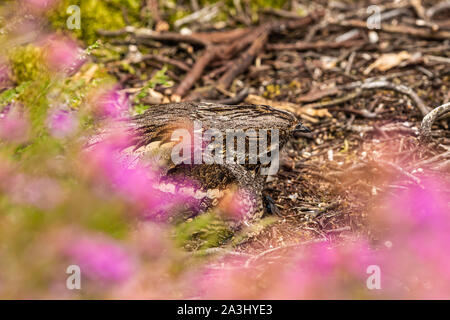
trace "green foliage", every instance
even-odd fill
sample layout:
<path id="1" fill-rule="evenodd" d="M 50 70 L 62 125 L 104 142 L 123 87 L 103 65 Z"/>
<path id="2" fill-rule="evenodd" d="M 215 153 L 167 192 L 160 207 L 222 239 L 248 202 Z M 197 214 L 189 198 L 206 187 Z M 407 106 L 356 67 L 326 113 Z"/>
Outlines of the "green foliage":
<path id="1" fill-rule="evenodd" d="M 136 96 L 133 102 L 135 103 L 134 110 L 135 114 L 142 114 L 146 110 L 150 107 L 141 103 L 141 100 L 148 96 L 148 89 L 154 89 L 158 85 L 169 85 L 170 78 L 166 74 L 167 70 L 167 66 L 165 66 L 160 70 L 155 73 L 155 74 L 139 92 Z"/>
<path id="2" fill-rule="evenodd" d="M 24 82 L 29 81 L 41 80 L 46 77 L 47 71 L 44 61 L 43 56 L 43 51 L 39 48 L 35 46 L 31 45 L 27 45 L 13 48 L 8 55 L 9 60 L 12 66 L 13 71 L 16 83 L 20 84 Z"/>
<path id="3" fill-rule="evenodd" d="M 30 84 L 30 82 L 24 82 L 19 85 L 10 89 L 6 90 L 0 94 L 0 110 L 6 105 L 7 105 L 15 100 L 22 95 L 25 90 Z"/>
<path id="4" fill-rule="evenodd" d="M 268 7 L 275 8 L 282 8 L 285 4 L 288 1 L 286 0 L 252 0 L 251 3 L 253 7 L 266 8 L 270 8 Z"/>
<path id="5" fill-rule="evenodd" d="M 141 0 L 111 0 L 107 1 L 97 0 L 63 0 L 58 7 L 49 14 L 49 20 L 54 28 L 66 32 L 72 33 L 80 39 L 84 40 L 87 45 L 92 44 L 98 38 L 97 29 L 110 30 L 115 30 L 120 29 L 127 25 L 124 14 L 130 25 L 145 27 L 150 27 L 152 22 L 151 14 L 148 10 L 141 12 Z M 182 18 L 192 13 L 190 5 L 180 6 L 176 1 L 170 0 L 168 1 L 160 1 L 160 10 L 167 21 L 171 25 L 177 20 Z M 68 30 L 66 23 L 69 16 L 66 10 L 71 5 L 78 5 L 81 10 L 81 30 Z M 281 8 L 286 4 L 287 0 L 250 0 L 250 7 L 257 17 L 256 12 L 262 8 Z M 231 12 L 235 12 L 235 5 L 233 0 L 226 0 L 222 10 L 214 20 L 217 21 L 225 21 Z M 206 0 L 198 2 L 202 7 L 216 3 L 220 0 Z"/>
<path id="6" fill-rule="evenodd" d="M 175 239 L 177 245 L 188 250 L 201 250 L 216 247 L 226 242 L 232 236 L 232 232 L 226 221 L 216 214 L 212 212 L 208 212 L 182 223 L 178 224 L 175 229 L 176 238 Z"/>
<path id="7" fill-rule="evenodd" d="M 264 218 L 257 221 L 253 223 L 249 226 L 242 229 L 238 232 L 234 234 L 232 239 L 231 241 L 231 245 L 235 246 L 237 245 L 245 242 L 251 238 L 256 236 L 262 232 L 265 228 L 273 224 L 278 220 L 276 217 L 270 216 L 265 218 Z"/>
<path id="8" fill-rule="evenodd" d="M 267 7 L 275 8 L 279 8 L 283 7 L 287 0 L 250 0 L 250 5 L 254 8 L 269 8 Z M 212 4 L 220 1 L 222 0 L 202 0 L 204 1 L 199 1 L 199 3 L 205 6 L 206 5 Z M 226 0 L 225 3 L 228 7 L 234 7 L 235 5 L 234 6 L 235 1 L 233 0 Z M 243 5 L 245 1 L 241 1 L 241 5 Z"/>
<path id="9" fill-rule="evenodd" d="M 140 0 L 112 0 L 108 1 L 94 0 L 63 0 L 59 6 L 51 12 L 49 19 L 54 28 L 65 31 L 74 33 L 79 38 L 85 41 L 88 45 L 93 43 L 99 38 L 96 32 L 98 29 L 113 30 L 123 28 L 126 24 L 124 17 L 125 10 L 130 23 L 135 24 L 140 21 Z M 79 5 L 81 14 L 81 28 L 78 30 L 68 30 L 66 24 L 69 15 L 66 11 L 70 5 Z"/>
<path id="10" fill-rule="evenodd" d="M 6 105 L 12 102 L 16 101 L 23 105 L 27 111 L 32 129 L 33 142 L 27 144 L 27 147 L 17 150 L 16 156 L 30 153 L 38 145 L 40 139 L 45 139 L 47 130 L 45 125 L 50 106 L 67 105 L 73 108 L 78 108 L 86 97 L 90 91 L 105 83 L 112 82 L 113 80 L 102 67 L 91 63 L 85 64 L 79 72 L 78 76 L 64 79 L 59 75 L 51 73 L 46 66 L 44 59 L 44 54 L 41 48 L 31 45 L 15 47 L 8 51 L 8 59 L 11 65 L 16 86 L 0 93 L 0 110 Z M 86 55 L 91 54 L 93 50 L 99 49 L 100 44 L 97 42 L 85 50 Z M 81 75 L 88 71 L 91 68 L 95 68 L 95 71 L 88 80 L 84 79 Z M 51 142 L 48 146 L 52 146 Z"/>

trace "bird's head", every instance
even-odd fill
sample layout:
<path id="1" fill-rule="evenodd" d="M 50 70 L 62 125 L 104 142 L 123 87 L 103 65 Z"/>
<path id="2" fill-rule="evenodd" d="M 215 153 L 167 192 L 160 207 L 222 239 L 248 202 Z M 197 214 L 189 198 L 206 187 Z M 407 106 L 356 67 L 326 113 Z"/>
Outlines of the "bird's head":
<path id="1" fill-rule="evenodd" d="M 309 128 L 304 125 L 302 125 L 304 124 L 300 122 L 294 127 L 293 132 L 293 133 L 297 132 L 304 133 L 309 133 L 312 131 Z"/>

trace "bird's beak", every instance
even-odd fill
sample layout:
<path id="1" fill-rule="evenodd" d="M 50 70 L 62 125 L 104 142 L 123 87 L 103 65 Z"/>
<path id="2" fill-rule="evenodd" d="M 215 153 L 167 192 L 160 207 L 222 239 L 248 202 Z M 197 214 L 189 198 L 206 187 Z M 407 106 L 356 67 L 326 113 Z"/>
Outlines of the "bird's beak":
<path id="1" fill-rule="evenodd" d="M 296 132 L 309 133 L 312 131 L 301 123 L 300 123 L 294 128 L 293 132 Z"/>

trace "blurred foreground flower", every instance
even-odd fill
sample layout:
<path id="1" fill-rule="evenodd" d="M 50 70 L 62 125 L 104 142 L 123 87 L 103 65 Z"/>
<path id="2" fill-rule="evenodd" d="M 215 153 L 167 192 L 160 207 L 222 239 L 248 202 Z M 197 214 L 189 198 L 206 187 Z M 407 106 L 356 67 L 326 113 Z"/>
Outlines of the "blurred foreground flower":
<path id="1" fill-rule="evenodd" d="M 78 120 L 74 111 L 67 110 L 64 108 L 58 108 L 49 113 L 47 121 L 47 125 L 52 135 L 56 138 L 64 138 L 69 136 L 73 134 L 77 130 L 78 126 Z"/>
<path id="2" fill-rule="evenodd" d="M 43 210 L 49 210 L 53 208 L 57 205 L 62 202 L 64 194 L 58 183 L 56 181 L 46 177 L 33 178 L 22 175 L 17 175 L 10 184 L 10 192 L 13 200 L 17 202 L 31 205 Z"/>
<path id="3" fill-rule="evenodd" d="M 376 253 L 372 252 L 362 243 L 351 243 L 337 247 L 333 247 L 326 243 L 313 243 L 305 245 L 301 245 L 290 250 L 277 252 L 275 259 L 267 263 L 268 256 L 260 261 L 254 258 L 242 256 L 227 258 L 223 261 L 213 266 L 207 266 L 194 280 L 197 284 L 197 294 L 203 299 L 332 299 L 374 297 L 373 293 L 366 286 L 366 280 L 368 276 L 366 272 L 368 266 L 381 263 Z M 254 259 L 250 264 L 249 259 Z"/>
<path id="4" fill-rule="evenodd" d="M 114 240 L 100 236 L 88 236 L 84 235 L 77 239 L 72 239 L 73 243 L 68 244 L 65 252 L 68 256 L 71 263 L 79 266 L 81 270 L 82 274 L 93 280 L 98 280 L 107 283 L 111 283 L 124 282 L 130 278 L 135 267 L 134 263 L 130 256 L 122 246 Z"/>
<path id="5" fill-rule="evenodd" d="M 106 89 L 108 90 L 101 91 L 94 96 L 92 104 L 94 109 L 94 114 L 102 118 L 108 118 L 113 119 L 125 117 L 130 109 L 130 103 L 125 93 L 120 91 L 118 88 Z"/>
<path id="6" fill-rule="evenodd" d="M 50 210 L 59 204 L 64 200 L 65 194 L 63 190 L 57 181 L 48 177 L 42 176 L 33 176 L 18 172 L 18 168 L 14 167 L 6 161 L 2 161 L 3 163 L 0 169 L 0 192 L 7 194 L 14 203 L 24 205 L 30 205 L 42 210 Z"/>
<path id="7" fill-rule="evenodd" d="M 28 139 L 30 131 L 30 127 L 29 123 L 28 118 L 24 110 L 19 106 L 15 104 L 11 104 L 6 106 L 0 114 L 0 139 L 9 142 L 16 143 L 20 143 L 24 142 Z"/>
<path id="8" fill-rule="evenodd" d="M 398 279 L 398 286 L 407 292 L 410 297 L 417 298 L 447 299 L 450 295 L 450 257 L 446 246 L 450 241 L 450 226 L 449 203 L 445 190 L 449 189 L 449 181 L 427 178 L 422 180 L 422 186 L 414 185 L 389 196 L 385 201 L 386 207 L 378 210 L 373 213 L 374 228 L 380 232 L 380 238 L 388 249 L 386 253 L 386 271 L 394 279 Z"/>
<path id="9" fill-rule="evenodd" d="M 60 0 L 20 0 L 26 5 L 32 6 L 31 7 L 31 8 L 39 11 L 47 10 L 56 5 L 59 1 Z"/>
<path id="10" fill-rule="evenodd" d="M 450 295 L 450 257 L 447 252 L 446 244 L 450 241 L 450 217 L 448 213 L 448 199 L 445 192 L 448 188 L 448 182 L 428 179 L 423 179 L 422 186 L 414 185 L 396 193 L 391 193 L 378 210 L 371 213 L 374 218 L 372 227 L 376 233 L 377 242 L 373 243 L 357 238 L 336 244 L 326 242 L 302 244 L 270 249 L 260 254 L 248 256 L 230 254 L 205 266 L 192 280 L 194 290 L 190 295 L 205 299 L 370 299 L 376 298 L 395 299 L 447 299 Z M 378 270 L 377 278 L 371 278 L 374 270 Z M 374 287 L 369 284 L 379 283 Z"/>
<path id="11" fill-rule="evenodd" d="M 84 52 L 72 39 L 54 35 L 44 38 L 41 42 L 49 68 L 55 72 L 63 72 L 69 75 L 73 74 L 85 63 L 86 59 Z"/>
<path id="12" fill-rule="evenodd" d="M 105 186 L 113 190 L 134 208 L 138 211 L 140 217 L 165 221 L 170 215 L 174 213 L 179 206 L 186 205 L 187 197 L 181 192 L 175 190 L 175 186 L 171 192 L 162 192 L 160 189 L 160 172 L 156 170 L 156 166 L 151 163 L 145 163 L 140 160 L 139 156 L 130 151 L 134 148 L 133 141 L 133 135 L 126 131 L 126 122 L 110 122 L 111 127 L 104 130 L 111 132 L 101 138 L 84 152 L 82 162 L 85 170 L 94 182 L 99 186 Z"/>

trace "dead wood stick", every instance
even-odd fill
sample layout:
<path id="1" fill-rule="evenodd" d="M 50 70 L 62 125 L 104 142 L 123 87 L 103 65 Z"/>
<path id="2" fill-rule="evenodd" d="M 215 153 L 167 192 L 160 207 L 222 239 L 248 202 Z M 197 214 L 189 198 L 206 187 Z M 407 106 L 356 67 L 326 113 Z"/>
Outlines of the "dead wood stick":
<path id="1" fill-rule="evenodd" d="M 188 72 L 193 68 L 181 61 L 165 57 L 165 56 L 150 54 L 146 54 L 142 56 L 140 60 L 142 61 L 149 60 L 154 60 L 162 63 L 166 63 L 174 66 L 184 71 Z"/>
<path id="2" fill-rule="evenodd" d="M 218 58 L 226 59 L 233 55 L 235 51 L 240 51 L 246 46 L 253 41 L 257 33 L 263 27 L 259 27 L 252 33 L 246 36 L 242 39 L 236 43 L 221 45 L 215 45 L 211 44 L 206 47 L 205 52 L 196 62 L 190 72 L 186 76 L 177 88 L 175 93 L 172 98 L 176 100 L 180 100 L 188 91 L 202 75 L 205 68 L 214 60 Z M 227 87 L 224 87 L 225 90 Z"/>
<path id="3" fill-rule="evenodd" d="M 270 31 L 270 27 L 267 23 L 254 28 L 248 33 L 244 36 L 229 44 L 221 47 L 224 49 L 218 50 L 218 59 L 224 60 L 228 60 L 232 58 L 236 53 L 240 52 L 245 49 L 253 43 L 262 33 Z"/>
<path id="4" fill-rule="evenodd" d="M 385 24 L 381 24 L 380 31 L 391 33 L 405 34 L 412 36 L 426 39 L 430 39 L 443 40 L 450 39 L 450 31 L 445 31 L 443 30 L 434 32 L 426 29 L 421 29 L 408 26 L 400 25 Z M 366 21 L 357 20 L 351 19 L 353 20 L 340 21 L 332 19 L 334 20 L 330 20 L 330 24 L 356 28 L 369 29 Z"/>
<path id="5" fill-rule="evenodd" d="M 202 33 L 192 33 L 191 36 L 197 38 L 201 39 L 206 42 L 217 43 L 221 43 L 234 41 L 249 33 L 251 29 L 247 28 L 242 28 L 238 29 L 235 29 L 231 30 L 214 32 Z"/>
<path id="6" fill-rule="evenodd" d="M 244 101 L 251 104 L 258 104 L 269 105 L 279 109 L 288 111 L 301 117 L 305 120 L 313 123 L 317 123 L 319 121 L 314 117 L 331 117 L 331 115 L 327 109 L 313 109 L 307 106 L 309 105 L 301 106 L 301 105 L 286 101 L 281 101 L 269 100 L 259 96 L 251 94 L 250 93 Z"/>
<path id="7" fill-rule="evenodd" d="M 359 115 L 359 116 L 370 119 L 374 119 L 378 117 L 378 114 L 371 112 L 365 109 L 359 110 L 360 109 L 348 108 L 342 108 L 336 107 L 334 108 L 328 108 L 328 111 L 339 111 L 347 113 Z"/>
<path id="8" fill-rule="evenodd" d="M 99 35 L 107 37 L 114 37 L 123 35 L 127 34 L 127 33 L 126 29 L 112 30 L 97 29 L 96 31 Z"/>
<path id="9" fill-rule="evenodd" d="M 308 16 L 294 20 L 282 21 L 277 21 L 261 26 L 253 28 L 245 28 L 225 31 L 206 33 L 193 33 L 190 35 L 184 35 L 174 32 L 157 32 L 147 28 L 136 28 L 132 26 L 128 26 L 122 29 L 116 30 L 108 30 L 98 29 L 97 34 L 107 37 L 115 37 L 129 34 L 133 36 L 137 39 L 148 39 L 158 41 L 183 42 L 195 45 L 207 46 L 207 45 L 216 43 L 232 42 L 238 40 L 239 38 L 247 36 L 245 43 L 248 43 L 248 39 L 252 38 L 251 33 L 260 29 L 269 27 L 270 31 L 279 32 L 287 29 L 290 30 L 302 27 L 309 24 L 321 16 L 321 12 L 313 12 Z"/>
<path id="10" fill-rule="evenodd" d="M 379 80 L 381 81 L 376 81 L 364 83 L 361 86 L 362 89 L 388 89 L 393 90 L 406 95 L 410 97 L 414 102 L 421 112 L 424 117 L 430 112 L 430 108 L 427 106 L 425 104 L 422 100 L 411 88 L 404 85 L 397 85 L 393 83 L 383 80 Z"/>
<path id="11" fill-rule="evenodd" d="M 232 105 L 236 105 L 242 102 L 246 99 L 249 94 L 249 89 L 247 88 L 245 88 L 240 91 L 240 92 L 229 98 L 219 100 L 209 101 L 206 102 L 210 102 L 219 104 Z"/>
<path id="12" fill-rule="evenodd" d="M 362 95 L 362 90 L 356 90 L 356 91 L 344 96 L 328 101 L 313 103 L 303 105 L 302 107 L 307 108 L 321 108 L 330 106 L 334 105 L 338 105 L 354 99 Z"/>
<path id="13" fill-rule="evenodd" d="M 414 164 L 414 168 L 418 168 L 422 166 L 429 165 L 435 162 L 443 160 L 450 156 L 450 151 L 446 151 L 446 152 L 439 154 L 428 159 L 423 160 Z"/>
<path id="14" fill-rule="evenodd" d="M 274 32 L 281 32 L 285 30 L 285 29 L 290 30 L 294 30 L 309 25 L 313 22 L 322 18 L 325 14 L 323 10 L 317 10 L 312 12 L 308 15 L 304 17 L 297 19 L 287 20 L 279 22 L 277 21 L 273 22 L 271 30 Z"/>
<path id="15" fill-rule="evenodd" d="M 234 79 L 240 74 L 247 70 L 252 63 L 255 57 L 260 53 L 268 39 L 268 32 L 263 32 L 253 43 L 242 55 L 230 69 L 224 73 L 218 81 L 218 87 L 225 89 L 229 87 Z"/>
<path id="16" fill-rule="evenodd" d="M 348 41 L 337 42 L 319 41 L 313 42 L 309 42 L 299 41 L 294 43 L 282 44 L 284 43 L 276 44 L 269 44 L 265 46 L 269 50 L 293 50 L 302 51 L 314 49 L 320 50 L 321 49 L 329 49 L 344 48 L 348 48 L 356 46 L 361 46 L 367 42 L 364 40 L 346 40 Z"/>
<path id="17" fill-rule="evenodd" d="M 436 120 L 439 117 L 449 112 L 450 112 L 450 103 L 446 103 L 434 109 L 425 116 L 422 121 L 420 131 L 420 139 L 423 141 L 429 141 L 431 137 L 431 128 L 433 124 Z"/>
<path id="18" fill-rule="evenodd" d="M 228 49 L 225 55 L 234 50 L 239 51 L 250 41 L 254 39 L 252 45 L 242 55 L 237 61 L 218 81 L 218 86 L 224 89 L 228 88 L 236 76 L 244 72 L 251 64 L 258 53 L 262 51 L 268 39 L 269 34 L 273 32 L 275 33 L 283 31 L 287 29 L 291 30 L 306 26 L 324 15 L 322 11 L 313 11 L 309 16 L 294 20 L 276 21 L 257 27 L 253 34 L 249 34 L 246 38 L 237 43 L 238 48 Z"/>
<path id="19" fill-rule="evenodd" d="M 402 175 L 406 177 L 411 180 L 421 188 L 424 189 L 423 184 L 422 186 L 421 181 L 419 178 L 408 172 L 398 165 L 392 162 L 387 161 L 379 159 L 378 158 L 375 162 L 376 166 L 377 164 L 379 168 L 381 163 L 396 171 Z"/>
<path id="20" fill-rule="evenodd" d="M 198 58 L 196 62 L 190 71 L 183 80 L 177 88 L 172 98 L 172 100 L 176 101 L 180 101 L 181 99 L 194 84 L 201 76 L 204 70 L 209 63 L 216 57 L 217 53 L 218 47 L 207 47 L 202 55 Z"/>
<path id="21" fill-rule="evenodd" d="M 161 31 L 165 31 L 169 30 L 169 24 L 165 21 L 163 19 L 161 15 L 159 5 L 159 1 L 157 0 L 147 0 L 147 6 L 149 10 L 150 11 L 154 21 L 155 22 L 154 29 L 159 32 Z"/>
<path id="22" fill-rule="evenodd" d="M 147 0 L 147 6 L 152 15 L 153 18 L 155 22 L 161 21 L 162 19 L 160 14 L 158 0 Z"/>
<path id="23" fill-rule="evenodd" d="M 450 1 L 446 0 L 448 1 L 442 1 L 431 7 L 426 11 L 426 15 L 429 19 L 433 19 L 436 15 L 445 10 L 450 9 Z"/>
<path id="24" fill-rule="evenodd" d="M 333 233 L 338 233 L 347 231 L 351 231 L 351 227 L 350 226 L 346 226 L 344 227 L 332 229 L 324 230 L 326 234 Z"/>
<path id="25" fill-rule="evenodd" d="M 419 18 L 425 21 L 428 20 L 428 17 L 426 16 L 426 12 L 422 4 L 422 1 L 420 0 L 411 0 L 411 4 L 416 12 Z"/>
<path id="26" fill-rule="evenodd" d="M 411 98 L 421 112 L 424 117 L 430 112 L 430 108 L 426 106 L 422 99 L 410 88 L 404 85 L 397 85 L 391 82 L 384 80 L 379 80 L 371 79 L 371 81 L 364 82 L 358 81 L 341 87 L 338 89 L 356 89 L 356 91 L 349 94 L 345 96 L 336 98 L 336 99 L 329 101 L 313 103 L 304 105 L 303 107 L 316 108 L 321 108 L 329 106 L 341 104 L 357 97 L 361 96 L 363 90 L 383 89 L 387 89 L 395 91 L 406 95 Z"/>
<path id="27" fill-rule="evenodd" d="M 191 0 L 190 3 L 191 3 L 191 7 L 192 11 L 198 11 L 200 8 L 198 2 L 198 0 Z"/>
<path id="28" fill-rule="evenodd" d="M 232 57 L 237 52 L 239 52 L 250 46 L 230 69 L 219 79 L 218 86 L 223 89 L 227 89 L 236 76 L 244 72 L 251 64 L 256 56 L 264 47 L 270 33 L 274 33 L 303 27 L 323 16 L 323 12 L 319 11 L 314 11 L 308 16 L 295 20 L 274 21 L 254 28 L 252 28 L 252 32 L 229 44 L 215 45 L 196 36 L 182 36 L 178 34 L 166 32 L 164 33 L 156 33 L 147 29 L 139 34 L 135 33 L 135 36 L 150 38 L 156 40 L 161 39 L 177 41 L 175 39 L 181 40 L 182 39 L 201 44 L 206 47 L 204 52 L 196 62 L 191 70 L 182 81 L 171 98 L 175 101 L 180 100 L 202 75 L 205 68 L 214 60 L 218 58 L 225 59 Z"/>
<path id="29" fill-rule="evenodd" d="M 387 81 L 387 77 L 378 78 L 368 78 L 365 82 L 357 81 L 340 87 L 338 88 L 342 90 L 355 89 L 367 90 L 380 89 L 387 89 L 395 91 L 406 95 L 410 97 L 419 109 L 423 116 L 427 115 L 431 110 L 415 92 L 410 88 L 404 85 L 397 85 L 391 82 Z"/>
<path id="30" fill-rule="evenodd" d="M 219 8 L 224 5 L 223 4 L 223 3 L 224 2 L 220 1 L 213 4 L 206 6 L 199 10 L 197 10 L 190 14 L 179 19 L 174 22 L 174 27 L 179 28 L 184 25 L 193 23 L 194 22 L 203 23 L 208 22 L 216 16 L 219 12 Z"/>
<path id="31" fill-rule="evenodd" d="M 171 42 L 183 42 L 201 46 L 206 47 L 210 43 L 202 39 L 202 38 L 189 35 L 185 35 L 173 32 L 157 32 L 147 28 L 136 28 L 132 26 L 128 26 L 123 29 L 110 31 L 111 30 L 103 30 L 101 29 L 97 30 L 97 33 L 102 36 L 108 37 L 112 37 L 124 35 L 129 34 L 137 39 L 144 40 L 166 41 Z"/>

